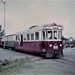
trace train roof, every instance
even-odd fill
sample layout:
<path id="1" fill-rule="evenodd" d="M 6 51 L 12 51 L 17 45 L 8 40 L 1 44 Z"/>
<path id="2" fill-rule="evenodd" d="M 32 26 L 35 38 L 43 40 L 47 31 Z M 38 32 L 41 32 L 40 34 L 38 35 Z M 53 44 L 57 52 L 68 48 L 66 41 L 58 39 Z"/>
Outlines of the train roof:
<path id="1" fill-rule="evenodd" d="M 45 27 L 46 26 L 51 27 L 55 26 L 62 27 L 64 26 L 54 23 L 50 23 L 52 24 L 46 24 L 42 25 Z"/>
<path id="2" fill-rule="evenodd" d="M 8 36 L 14 36 L 16 34 L 8 34 L 10 35 L 5 35 Z"/>
<path id="3" fill-rule="evenodd" d="M 23 30 L 21 31 L 20 31 L 16 33 L 15 34 L 15 35 L 19 34 L 23 34 L 27 33 L 27 30 Z"/>
<path id="4" fill-rule="evenodd" d="M 63 27 L 64 26 L 60 25 L 54 23 L 50 23 L 52 24 L 46 24 L 38 26 L 39 25 L 32 26 L 27 30 L 20 31 L 15 34 L 23 34 L 27 33 L 25 34 L 35 32 L 47 29 L 49 29 L 53 30 L 50 28 L 55 27 L 59 27 L 61 31 L 62 29 L 63 31 Z"/>
<path id="5" fill-rule="evenodd" d="M 15 36 L 15 34 L 8 34 L 10 35 L 5 35 L 5 37 L 11 36 Z M 3 35 L 2 37 L 4 37 Z"/>

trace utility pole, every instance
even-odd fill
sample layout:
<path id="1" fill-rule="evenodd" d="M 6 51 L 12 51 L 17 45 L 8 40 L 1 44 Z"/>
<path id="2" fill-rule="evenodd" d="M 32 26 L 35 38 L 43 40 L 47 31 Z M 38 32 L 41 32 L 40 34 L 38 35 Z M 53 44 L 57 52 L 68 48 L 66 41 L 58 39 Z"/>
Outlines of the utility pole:
<path id="1" fill-rule="evenodd" d="M 7 3 L 2 0 L 1 1 L 4 5 L 4 51 L 5 49 L 5 5 Z"/>

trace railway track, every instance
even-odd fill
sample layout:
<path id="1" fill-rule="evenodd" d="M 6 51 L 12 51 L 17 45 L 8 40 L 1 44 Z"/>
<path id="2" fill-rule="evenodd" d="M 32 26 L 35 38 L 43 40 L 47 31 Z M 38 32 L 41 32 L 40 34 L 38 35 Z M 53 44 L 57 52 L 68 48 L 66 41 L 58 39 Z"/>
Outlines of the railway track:
<path id="1" fill-rule="evenodd" d="M 33 56 L 31 58 L 27 58 L 27 61 L 23 60 L 21 61 L 23 62 L 20 61 L 19 64 L 11 65 L 8 67 L 9 66 L 4 67 L 1 69 L 0 70 L 0 71 L 4 70 L 15 67 L 19 65 L 20 65 L 20 63 L 24 63 L 27 62 L 25 63 L 32 62 L 41 60 L 45 60 L 47 58 L 43 58 L 43 55 L 39 55 L 35 54 L 37 55 L 30 54 L 28 54 Z M 51 59 L 53 58 L 49 59 L 47 60 L 49 60 L 57 62 L 64 64 L 68 64 L 74 66 L 75 66 L 75 61 L 69 60 L 69 58 L 75 59 L 74 58 L 74 56 L 65 55 L 65 56 L 59 59 Z"/>
<path id="2" fill-rule="evenodd" d="M 70 65 L 75 66 L 75 61 L 69 60 L 69 56 L 68 58 L 64 57 L 63 58 L 57 59 L 51 59 L 54 61 L 59 62 L 65 64 L 69 64 Z"/>
<path id="3" fill-rule="evenodd" d="M 64 64 L 68 64 L 73 66 L 75 66 L 75 61 L 74 61 L 75 57 L 71 55 L 70 57 L 69 55 L 64 55 L 64 57 L 56 59 L 56 58 L 52 58 L 47 60 L 51 60 L 56 62 L 59 62 Z M 35 55 L 36 57 L 40 58 L 36 60 L 37 62 L 38 60 L 43 60 L 47 58 L 43 58 L 43 55 L 37 56 Z M 71 61 L 70 59 L 72 59 Z M 34 61 L 35 61 L 35 60 Z"/>

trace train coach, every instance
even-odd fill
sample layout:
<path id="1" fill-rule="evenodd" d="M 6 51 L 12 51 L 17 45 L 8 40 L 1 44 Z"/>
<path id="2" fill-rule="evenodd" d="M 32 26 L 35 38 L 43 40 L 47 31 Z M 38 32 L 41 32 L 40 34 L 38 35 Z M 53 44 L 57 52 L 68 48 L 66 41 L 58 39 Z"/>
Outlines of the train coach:
<path id="1" fill-rule="evenodd" d="M 37 26 L 33 26 L 26 30 L 21 31 L 16 33 L 12 35 L 5 36 L 6 39 L 5 44 L 6 48 L 15 48 L 13 49 L 18 50 L 31 53 L 37 53 L 44 54 L 46 58 L 57 57 L 63 56 L 63 49 L 62 38 L 61 40 L 63 27 L 64 26 L 53 23 L 50 23 L 52 24 L 46 24 L 39 26 L 35 25 Z"/>
<path id="2" fill-rule="evenodd" d="M 62 39 L 61 41 L 63 26 L 62 25 L 58 25 L 54 23 L 50 24 L 46 24 L 41 26 L 33 26 L 28 29 L 29 30 L 21 31 L 15 34 L 16 38 L 15 45 L 15 49 L 20 50 L 27 52 L 34 53 L 40 53 L 41 55 L 41 53 L 45 54 L 46 59 L 47 58 L 54 57 L 63 56 L 63 48 Z"/>
<path id="3" fill-rule="evenodd" d="M 15 34 L 10 34 L 12 35 L 6 35 L 5 37 L 3 36 L 0 42 L 2 44 L 0 45 L 3 49 L 4 45 L 4 40 L 5 42 L 5 48 L 8 48 L 15 49 Z"/>

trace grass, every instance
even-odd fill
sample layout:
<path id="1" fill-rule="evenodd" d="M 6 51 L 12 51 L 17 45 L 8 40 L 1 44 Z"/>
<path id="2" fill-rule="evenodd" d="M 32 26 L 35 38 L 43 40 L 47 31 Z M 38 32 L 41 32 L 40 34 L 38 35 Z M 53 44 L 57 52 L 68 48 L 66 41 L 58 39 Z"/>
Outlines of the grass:
<path id="1" fill-rule="evenodd" d="M 31 66 L 27 64 L 29 63 L 27 62 L 31 62 L 30 61 L 27 57 L 27 59 L 22 58 L 24 59 L 20 58 L 22 59 L 17 59 L 11 62 L 7 60 L 3 60 L 5 61 L 1 64 L 0 65 L 0 75 L 7 75 L 5 74 L 10 75 L 14 73 L 15 75 L 16 71 L 18 73 L 19 71 L 20 73 L 19 68 L 22 67 L 26 68 Z M 24 66 L 22 65 L 25 64 Z M 18 70 L 17 71 L 17 69 L 18 69 Z"/>

